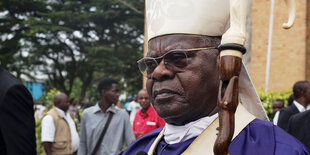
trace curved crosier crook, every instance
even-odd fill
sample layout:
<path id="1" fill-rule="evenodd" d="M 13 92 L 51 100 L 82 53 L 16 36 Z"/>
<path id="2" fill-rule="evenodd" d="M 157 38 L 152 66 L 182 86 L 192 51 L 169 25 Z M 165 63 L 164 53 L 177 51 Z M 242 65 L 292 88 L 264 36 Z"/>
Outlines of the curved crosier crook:
<path id="1" fill-rule="evenodd" d="M 295 18 L 296 11 L 296 7 L 295 0 L 285 0 L 286 2 L 288 13 L 288 19 L 287 23 L 283 23 L 282 28 L 287 29 L 291 28 L 293 26 Z"/>

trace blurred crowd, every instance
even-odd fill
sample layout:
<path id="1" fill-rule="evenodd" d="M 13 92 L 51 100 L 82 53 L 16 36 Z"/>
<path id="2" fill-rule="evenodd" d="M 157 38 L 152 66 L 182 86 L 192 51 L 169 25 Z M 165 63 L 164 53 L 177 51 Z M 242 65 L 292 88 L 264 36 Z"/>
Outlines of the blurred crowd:
<path id="1" fill-rule="evenodd" d="M 113 83 L 118 84 L 115 80 L 110 81 L 109 86 L 99 88 L 101 83 L 108 79 L 104 79 L 98 86 L 99 93 L 102 91 L 110 91 L 111 88 L 114 93 L 115 99 L 110 101 L 108 100 L 109 96 L 103 95 L 101 92 L 101 98 L 96 105 L 90 107 L 91 110 L 84 110 L 89 107 L 84 105 L 88 104 L 87 99 L 81 100 L 79 104 L 76 99 L 72 99 L 68 100 L 64 99 L 63 102 L 68 102 L 67 107 L 63 112 L 67 112 L 74 121 L 76 126 L 81 126 L 80 133 L 75 135 L 80 138 L 79 145 L 76 144 L 76 147 L 72 147 L 72 152 L 78 152 L 78 154 L 89 154 L 89 151 L 97 151 L 102 153 L 113 152 L 112 154 L 117 154 L 123 149 L 124 145 L 129 145 L 134 139 L 138 139 L 154 129 L 165 126 L 165 121 L 159 117 L 153 107 L 147 91 L 144 89 L 140 90 L 138 94 L 131 95 L 127 97 L 127 101 L 123 102 L 118 101 L 119 93 L 118 87 L 114 92 L 112 87 Z M 286 105 L 284 100 L 278 99 L 274 100 L 272 107 L 274 115 L 273 123 L 297 138 L 308 147 L 310 147 L 310 139 L 307 139 L 307 132 L 304 121 L 310 112 L 310 86 L 307 81 L 297 81 L 293 87 L 293 93 L 289 98 Z M 109 120 L 107 120 L 109 110 L 114 114 L 114 118 L 118 114 L 120 118 L 115 123 L 110 124 L 109 129 L 106 129 L 106 142 L 100 138 L 105 126 Z M 48 115 L 45 106 L 37 105 L 35 115 L 36 120 Z M 95 148 L 98 139 L 104 143 L 109 143 L 109 138 L 115 142 L 110 147 Z M 42 143 L 55 143 L 55 139 L 48 140 L 44 139 L 44 134 L 47 134 L 51 132 L 44 133 L 43 125 L 47 125 L 42 122 Z M 97 118 L 89 113 L 89 111 L 102 113 L 101 118 Z M 105 107 L 99 105 L 110 102 L 112 104 Z M 54 108 L 59 109 L 56 103 L 54 103 Z M 81 117 L 80 115 L 80 111 L 84 111 Z M 45 147 L 45 151 L 52 150 Z M 115 140 L 116 137 L 122 140 Z M 106 100 L 108 102 L 101 102 Z M 76 130 L 78 128 L 72 127 Z M 70 135 L 68 131 L 68 138 Z M 71 137 L 73 142 L 74 138 Z"/>
<path id="2" fill-rule="evenodd" d="M 145 89 L 141 89 L 138 93 L 127 97 L 127 102 L 121 102 L 118 100 L 119 96 L 119 91 L 118 81 L 110 78 L 103 78 L 98 84 L 97 90 L 100 95 L 100 98 L 95 105 L 89 106 L 88 99 L 84 99 L 79 102 L 74 98 L 69 99 L 67 95 L 63 93 L 56 94 L 54 98 L 54 105 L 51 109 L 47 109 L 44 105 L 35 105 L 35 119 L 38 120 L 42 119 L 41 142 L 43 143 L 44 149 L 46 154 L 79 154 L 83 155 L 88 154 L 118 154 L 122 149 L 133 141 L 143 136 L 152 130 L 165 126 L 165 120 L 158 116 L 151 103 L 150 97 Z M 105 143 L 104 147 L 100 145 Z"/>
<path id="3" fill-rule="evenodd" d="M 95 105 L 90 105 L 89 100 L 85 98 L 79 101 L 74 98 L 70 98 L 64 93 L 58 93 L 54 96 L 52 108 L 49 109 L 43 105 L 35 105 L 33 109 L 29 109 L 29 106 L 33 105 L 31 96 L 27 90 L 21 83 L 17 81 L 8 87 L 5 94 L 3 101 L 16 103 L 25 102 L 23 109 L 33 110 L 34 112 L 34 117 L 28 115 L 17 108 L 15 112 L 19 113 L 18 117 L 11 117 L 10 111 L 2 110 L 2 120 L 5 119 L 11 122 L 10 119 L 16 119 L 17 124 L 12 123 L 8 123 L 7 128 L 2 128 L 2 132 L 14 129 L 22 142 L 25 138 L 19 135 L 26 136 L 28 141 L 23 143 L 33 143 L 34 138 L 33 127 L 31 124 L 35 122 L 33 118 L 37 121 L 41 121 L 41 136 L 40 143 L 42 143 L 46 154 L 77 154 L 81 155 L 106 154 L 118 154 L 135 140 L 140 138 L 152 131 L 166 125 L 165 120 L 159 117 L 152 104 L 148 93 L 146 89 L 141 89 L 138 93 L 128 97 L 126 102 L 119 102 L 120 90 L 119 83 L 115 79 L 109 78 L 104 78 L 97 84 L 97 92 L 101 96 Z M 308 81 L 297 81 L 292 88 L 293 93 L 288 100 L 288 106 L 285 108 L 285 101 L 277 98 L 273 103 L 272 107 L 274 114 L 273 123 L 300 140 L 306 146 L 310 149 L 310 132 L 308 132 L 308 127 L 310 119 L 310 85 Z M 9 132 L 6 136 L 0 137 L 8 141 L 6 148 L 1 150 L 0 154 L 21 152 L 33 149 L 38 141 L 28 147 L 25 145 L 21 146 L 14 146 L 15 141 L 10 141 L 6 139 L 14 138 Z M 11 91 L 16 91 L 15 94 L 10 96 Z M 31 126 L 26 127 L 25 121 Z M 9 108 L 11 110 L 17 107 L 14 106 Z M 22 128 L 15 128 L 21 124 Z M 10 75 L 11 79 L 15 77 Z M 19 147 L 19 149 L 14 148 Z"/>

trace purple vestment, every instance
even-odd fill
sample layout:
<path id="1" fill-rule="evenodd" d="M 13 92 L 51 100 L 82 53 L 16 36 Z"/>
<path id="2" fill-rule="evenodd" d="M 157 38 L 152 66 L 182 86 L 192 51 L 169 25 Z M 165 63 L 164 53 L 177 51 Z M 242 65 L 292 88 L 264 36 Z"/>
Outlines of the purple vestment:
<path id="1" fill-rule="evenodd" d="M 255 119 L 243 129 L 240 133 L 232 142 L 229 147 L 229 149 L 232 155 L 274 155 L 305 155 L 310 154 L 306 147 L 300 142 L 292 136 L 287 133 L 283 130 L 269 122 Z M 163 129 L 161 128 L 152 131 L 141 138 L 135 141 L 125 150 L 120 155 L 136 155 L 140 151 L 148 152 L 149 149 L 159 133 Z M 155 154 L 170 155 L 176 155 L 181 154 L 194 140 L 196 137 L 183 142 L 174 144 L 168 144 L 162 139 L 158 145 Z"/>

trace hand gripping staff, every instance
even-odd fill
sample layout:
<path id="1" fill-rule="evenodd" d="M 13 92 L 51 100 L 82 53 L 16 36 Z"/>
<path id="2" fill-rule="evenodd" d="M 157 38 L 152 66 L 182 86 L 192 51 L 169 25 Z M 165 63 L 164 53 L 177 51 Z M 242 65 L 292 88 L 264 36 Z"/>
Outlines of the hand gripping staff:
<path id="1" fill-rule="evenodd" d="M 246 12 L 248 0 L 230 0 L 230 28 L 223 34 L 221 44 L 218 48 L 220 52 L 220 81 L 218 97 L 219 128 L 218 136 L 214 144 L 213 150 L 215 155 L 229 155 L 230 153 L 228 149 L 229 146 L 234 133 L 235 123 L 235 118 L 234 114 L 238 105 L 238 94 L 239 90 L 238 86 L 239 76 L 241 71 L 242 61 L 242 56 L 246 51 L 244 44 L 245 40 Z M 283 24 L 282 28 L 288 29 L 293 25 L 295 17 L 295 0 L 285 0 L 288 7 L 289 17 L 288 22 Z"/>

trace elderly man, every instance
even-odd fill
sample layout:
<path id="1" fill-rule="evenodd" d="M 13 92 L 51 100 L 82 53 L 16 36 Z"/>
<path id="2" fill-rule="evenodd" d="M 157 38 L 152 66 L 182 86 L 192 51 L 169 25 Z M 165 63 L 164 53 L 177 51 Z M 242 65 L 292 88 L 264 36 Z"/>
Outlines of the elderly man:
<path id="1" fill-rule="evenodd" d="M 139 68 L 143 74 L 147 77 L 146 87 L 155 109 L 160 117 L 164 118 L 166 122 L 165 127 L 157 129 L 147 134 L 128 147 L 122 154 L 160 154 L 213 154 L 213 145 L 216 138 L 219 121 L 217 104 L 218 100 L 218 93 L 220 82 L 219 77 L 220 73 L 219 70 L 220 54 L 217 48 L 221 40 L 221 36 L 227 28 L 229 16 L 229 1 L 211 0 L 164 0 L 160 1 L 146 0 L 146 8 L 148 27 L 148 52 L 146 57 L 138 61 Z M 259 100 L 251 83 L 243 67 L 240 76 L 240 98 L 243 103 L 238 105 L 235 116 L 235 134 L 229 148 L 230 154 L 308 154 L 307 150 L 303 144 L 276 126 L 269 122 L 255 118 L 267 119 Z"/>
<path id="2" fill-rule="evenodd" d="M 42 120 L 42 132 L 41 139 L 43 143 L 44 149 L 47 155 L 58 154 L 67 155 L 72 154 L 76 154 L 78 149 L 79 143 L 79 137 L 74 120 L 72 118 L 68 109 L 70 105 L 69 100 L 67 95 L 63 93 L 55 94 L 54 101 L 54 107 L 49 111 L 48 111 L 46 116 Z"/>

